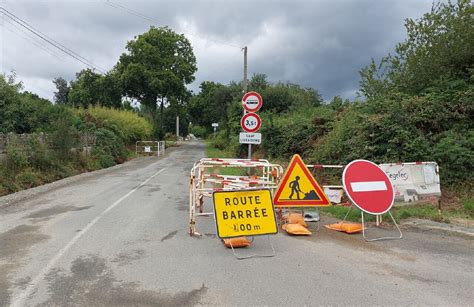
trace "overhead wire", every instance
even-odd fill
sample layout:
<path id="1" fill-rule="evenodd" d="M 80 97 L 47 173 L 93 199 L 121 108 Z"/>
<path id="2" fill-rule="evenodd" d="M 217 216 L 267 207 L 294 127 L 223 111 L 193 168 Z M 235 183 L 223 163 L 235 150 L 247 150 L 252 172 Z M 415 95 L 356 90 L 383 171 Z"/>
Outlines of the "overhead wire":
<path id="1" fill-rule="evenodd" d="M 34 38 L 23 29 L 17 26 L 17 25 L 10 21 L 6 19 L 4 19 L 4 21 L 19 31 L 19 32 L 14 31 L 14 30 L 7 27 L 6 28 L 6 24 L 3 25 L 6 30 L 30 43 L 43 50 L 50 55 L 62 61 L 64 60 L 64 58 L 60 56 L 51 49 L 47 47 L 48 46 L 44 44 Z"/>
<path id="2" fill-rule="evenodd" d="M 14 14 L 2 7 L 0 7 L 0 11 L 3 15 L 19 25 L 54 47 L 64 53 L 75 59 L 88 67 L 98 71 L 105 74 L 105 69 L 98 66 L 91 61 L 83 57 L 74 51 L 53 39 L 49 37 L 45 34 L 35 28 Z"/>
<path id="3" fill-rule="evenodd" d="M 163 24 L 160 21 L 152 17 L 146 15 L 140 12 L 115 2 L 108 0 L 103 0 L 104 3 L 116 9 L 122 10 L 132 15 L 143 19 L 153 24 Z M 192 32 L 188 30 L 185 30 L 186 34 L 190 35 L 203 40 L 217 44 L 224 45 L 235 48 L 238 48 L 239 55 L 243 50 L 242 46 L 237 45 L 223 41 L 207 37 L 203 37 L 203 36 Z M 217 71 L 221 71 L 225 68 L 229 67 L 232 64 L 227 64 L 211 71 L 210 73 L 206 73 L 202 79 L 205 80 L 209 76 Z M 237 53 L 231 55 L 232 61 L 236 57 Z"/>
<path id="4" fill-rule="evenodd" d="M 146 15 L 140 12 L 115 2 L 113 2 L 109 0 L 104 0 L 104 3 L 108 5 L 117 9 L 121 9 L 129 13 L 130 14 L 148 21 L 155 24 L 162 24 L 162 22 L 152 17 Z M 243 47 L 228 42 L 212 38 L 206 37 L 202 35 L 186 30 L 187 34 L 207 41 L 212 42 L 217 44 L 226 45 L 230 47 L 237 48 L 241 49 Z"/>

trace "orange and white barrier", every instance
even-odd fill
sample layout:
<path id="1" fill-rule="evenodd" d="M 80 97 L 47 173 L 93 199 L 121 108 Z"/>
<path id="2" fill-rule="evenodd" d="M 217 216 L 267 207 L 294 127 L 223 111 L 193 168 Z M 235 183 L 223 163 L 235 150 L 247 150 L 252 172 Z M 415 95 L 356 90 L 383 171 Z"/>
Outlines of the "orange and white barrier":
<path id="1" fill-rule="evenodd" d="M 189 231 L 190 235 L 200 235 L 196 229 L 196 217 L 213 215 L 213 212 L 204 212 L 204 197 L 211 198 L 214 191 L 226 191 L 265 188 L 270 189 L 272 195 L 277 187 L 283 173 L 283 169 L 280 165 L 271 163 L 267 160 L 261 159 L 239 159 L 217 158 L 203 158 L 195 163 L 190 173 L 189 202 Z M 249 176 L 225 175 L 216 173 L 216 171 L 228 168 L 242 168 L 252 170 L 250 173 L 258 174 Z"/>

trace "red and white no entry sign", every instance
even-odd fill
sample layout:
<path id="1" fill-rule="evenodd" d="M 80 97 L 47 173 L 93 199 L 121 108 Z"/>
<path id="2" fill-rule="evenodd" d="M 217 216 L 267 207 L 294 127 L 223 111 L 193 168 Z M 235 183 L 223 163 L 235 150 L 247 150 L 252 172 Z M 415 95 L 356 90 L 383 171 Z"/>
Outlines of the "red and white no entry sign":
<path id="1" fill-rule="evenodd" d="M 356 160 L 351 162 L 345 167 L 342 180 L 345 191 L 350 199 L 358 208 L 367 213 L 377 215 L 385 213 L 392 207 L 394 200 L 394 190 L 389 178 L 385 172 L 380 167 L 374 163 L 366 160 Z"/>
<path id="2" fill-rule="evenodd" d="M 248 92 L 243 96 L 242 101 L 242 105 L 245 110 L 249 112 L 257 112 L 261 107 L 263 103 L 262 97 L 258 93 L 254 92 Z"/>
<path id="3" fill-rule="evenodd" d="M 247 113 L 242 117 L 241 122 L 241 126 L 243 130 L 249 133 L 251 133 L 255 132 L 259 130 L 261 125 L 261 120 L 259 116 L 255 113 Z"/>

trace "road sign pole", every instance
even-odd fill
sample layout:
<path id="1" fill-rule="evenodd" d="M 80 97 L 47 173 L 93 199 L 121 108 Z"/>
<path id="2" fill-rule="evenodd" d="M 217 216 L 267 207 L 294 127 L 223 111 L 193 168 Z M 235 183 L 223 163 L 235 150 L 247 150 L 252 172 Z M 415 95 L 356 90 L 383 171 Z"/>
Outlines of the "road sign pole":
<path id="1" fill-rule="evenodd" d="M 246 46 L 242 49 L 244 49 L 244 81 L 243 79 L 244 94 L 248 93 L 247 92 L 247 46 Z M 250 144 L 248 144 L 248 157 L 249 161 L 251 159 L 252 149 L 252 145 Z M 244 109 L 244 115 L 246 113 Z"/>

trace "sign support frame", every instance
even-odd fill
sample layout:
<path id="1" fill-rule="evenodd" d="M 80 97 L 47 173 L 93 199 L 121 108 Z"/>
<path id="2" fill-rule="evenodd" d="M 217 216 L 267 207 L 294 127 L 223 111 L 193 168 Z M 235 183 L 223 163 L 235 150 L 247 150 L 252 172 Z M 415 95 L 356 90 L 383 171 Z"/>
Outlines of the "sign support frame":
<path id="1" fill-rule="evenodd" d="M 380 181 L 375 181 L 369 177 L 360 180 L 367 180 L 369 181 L 356 182 L 347 178 L 346 174 L 351 166 L 356 163 L 363 163 L 372 165 L 385 176 L 389 184 L 392 183 L 384 171 L 376 164 L 367 160 L 355 160 L 351 162 L 344 168 L 342 182 L 343 180 L 343 187 L 350 201 L 351 205 L 341 224 L 343 224 L 352 208 L 354 206 L 360 209 L 361 213 L 362 231 L 364 240 L 367 242 L 371 242 L 383 240 L 398 239 L 402 239 L 403 235 L 391 212 L 391 208 L 393 207 L 394 199 L 393 184 L 391 187 L 392 191 L 391 204 L 385 210 L 377 210 L 367 208 L 367 201 L 361 201 L 360 197 L 358 200 L 351 193 L 360 192 L 377 191 L 381 188 L 375 185 L 380 183 Z M 398 237 L 394 236 L 390 236 L 370 238 L 366 237 L 366 231 L 364 213 L 370 214 L 376 216 L 376 227 L 380 227 L 380 223 L 383 214 L 388 213 L 390 216 L 396 228 L 399 233 Z M 383 175 L 381 179 L 379 176 L 374 180 L 386 180 Z M 348 185 L 351 185 L 351 190 L 348 190 Z M 355 183 L 359 186 L 354 187 Z M 371 183 L 372 187 L 368 187 Z M 358 172 L 361 172 L 360 168 Z M 354 174 L 353 170 L 352 174 Z"/>
<path id="2" fill-rule="evenodd" d="M 364 213 L 361 209 L 361 215 L 362 227 L 363 237 L 367 242 L 371 242 L 383 240 L 389 240 L 402 239 L 403 237 L 403 235 L 391 212 L 389 209 L 387 212 L 391 218 L 399 233 L 399 236 L 397 237 L 392 237 L 390 236 L 386 237 L 370 238 L 370 239 L 366 237 L 365 232 Z M 381 217 L 381 215 L 376 215 L 376 217 Z"/>
<path id="3" fill-rule="evenodd" d="M 254 258 L 259 258 L 272 257 L 276 256 L 276 252 L 272 243 L 270 239 L 270 235 L 265 235 L 263 236 L 267 237 L 269 244 L 272 250 L 272 253 L 270 254 L 259 254 L 243 255 L 236 253 L 236 252 L 231 242 L 230 243 L 231 248 L 233 252 L 233 253 L 237 260 L 242 260 Z M 251 236 L 251 242 L 253 243 L 255 238 L 254 236 Z"/>

